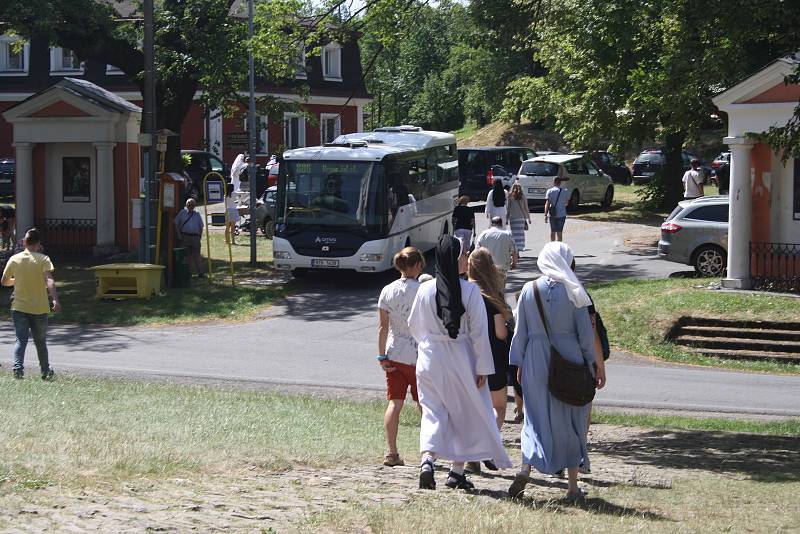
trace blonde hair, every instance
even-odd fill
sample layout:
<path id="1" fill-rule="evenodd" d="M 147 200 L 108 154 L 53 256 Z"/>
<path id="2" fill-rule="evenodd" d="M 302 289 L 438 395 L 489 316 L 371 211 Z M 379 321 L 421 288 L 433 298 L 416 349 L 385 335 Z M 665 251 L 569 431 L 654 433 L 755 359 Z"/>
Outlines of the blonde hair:
<path id="1" fill-rule="evenodd" d="M 522 200 L 523 198 L 523 191 L 521 185 L 517 183 L 515 183 L 512 187 L 510 192 L 512 197 L 517 200 Z"/>
<path id="2" fill-rule="evenodd" d="M 463 195 L 459 197 L 457 201 L 458 205 L 466 205 L 470 202 L 470 197 L 466 195 Z"/>
<path id="3" fill-rule="evenodd" d="M 420 250 L 414 247 L 405 247 L 393 256 L 393 264 L 396 269 L 401 272 L 407 271 L 418 264 L 424 268 L 426 262 L 424 256 Z"/>
<path id="4" fill-rule="evenodd" d="M 511 310 L 505 300 L 504 290 L 502 276 L 495 265 L 490 252 L 484 247 L 479 247 L 472 252 L 469 257 L 468 273 L 469 279 L 473 281 L 479 286 L 481 293 L 490 303 L 494 305 L 507 321 L 512 315 Z"/>

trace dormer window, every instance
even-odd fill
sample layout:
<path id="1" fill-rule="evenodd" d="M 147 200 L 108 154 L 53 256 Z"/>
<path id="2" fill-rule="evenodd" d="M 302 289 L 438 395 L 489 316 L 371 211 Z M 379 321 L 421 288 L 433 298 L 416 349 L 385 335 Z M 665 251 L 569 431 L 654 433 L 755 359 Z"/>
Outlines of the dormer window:
<path id="1" fill-rule="evenodd" d="M 295 62 L 295 77 L 298 79 L 307 79 L 306 64 L 306 56 L 305 43 L 299 43 L 298 45 L 297 54 Z"/>
<path id="2" fill-rule="evenodd" d="M 59 47 L 55 47 L 50 49 L 50 70 L 51 74 L 71 74 L 83 72 L 84 64 L 78 58 L 74 52 L 68 49 Z"/>
<path id="3" fill-rule="evenodd" d="M 0 75 L 24 75 L 28 73 L 29 43 L 23 43 L 19 37 L 10 35 L 2 35 L 0 38 Z"/>
<path id="4" fill-rule="evenodd" d="M 323 78 L 328 81 L 342 81 L 341 66 L 341 52 L 342 48 L 340 44 L 336 43 L 330 43 L 322 48 L 321 58 L 322 62 Z"/>

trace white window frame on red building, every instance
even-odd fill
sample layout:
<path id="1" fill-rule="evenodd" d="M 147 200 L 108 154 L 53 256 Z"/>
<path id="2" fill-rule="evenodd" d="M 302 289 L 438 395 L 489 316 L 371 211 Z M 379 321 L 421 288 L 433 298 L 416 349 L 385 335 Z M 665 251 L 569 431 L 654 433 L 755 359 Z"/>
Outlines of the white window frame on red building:
<path id="1" fill-rule="evenodd" d="M 78 66 L 73 65 L 78 58 L 72 51 L 59 47 L 50 47 L 50 74 L 55 74 L 59 75 L 64 74 L 83 74 L 85 65 L 84 62 L 80 62 Z M 65 51 L 67 51 L 73 59 L 72 66 L 64 66 Z"/>
<path id="2" fill-rule="evenodd" d="M 333 41 L 323 47 L 321 53 L 321 59 L 323 75 L 324 80 L 329 81 L 343 81 L 342 74 L 342 45 Z"/>
<path id="3" fill-rule="evenodd" d="M 341 135 L 341 114 L 337 113 L 321 113 L 319 122 L 320 126 L 320 146 L 331 142 Z M 333 134 L 331 138 L 326 138 L 327 124 L 330 121 L 334 121 Z"/>
<path id="4" fill-rule="evenodd" d="M 306 132 L 305 117 L 301 114 L 289 112 L 285 112 L 283 116 L 284 144 L 284 150 L 298 148 L 306 147 Z M 289 141 L 292 136 L 291 128 L 294 119 L 297 119 L 297 125 L 298 129 L 297 136 L 298 142 L 297 146 L 293 146 Z"/>
<path id="5" fill-rule="evenodd" d="M 18 42 L 23 40 L 18 37 L 13 35 L 0 35 L 0 76 L 27 76 L 29 67 L 29 44 L 26 40 L 21 50 L 13 55 L 22 55 L 22 64 L 21 68 L 10 68 L 9 65 L 13 50 L 12 47 Z"/>

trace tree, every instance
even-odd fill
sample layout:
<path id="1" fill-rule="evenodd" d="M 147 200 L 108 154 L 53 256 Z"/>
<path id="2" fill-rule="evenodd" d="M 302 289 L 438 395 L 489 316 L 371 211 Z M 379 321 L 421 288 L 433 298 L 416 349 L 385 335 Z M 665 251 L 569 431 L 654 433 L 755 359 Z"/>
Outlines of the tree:
<path id="1" fill-rule="evenodd" d="M 696 138 L 715 110 L 710 98 L 764 64 L 764 55 L 770 59 L 787 52 L 787 47 L 796 45 L 798 33 L 796 13 L 800 7 L 777 0 L 755 3 L 744 0 L 619 0 L 613 3 L 602 0 L 521 0 L 521 4 L 531 9 L 542 6 L 541 21 L 534 29 L 539 47 L 536 55 L 548 73 L 542 78 L 527 77 L 511 83 L 504 107 L 506 117 L 524 116 L 534 120 L 549 121 L 574 147 L 593 148 L 602 140 L 611 140 L 617 148 L 637 146 L 650 139 L 662 140 L 666 154 L 666 163 L 662 176 L 649 192 L 652 199 L 664 207 L 674 206 L 681 197 L 681 149 L 687 140 Z"/>
<path id="2" fill-rule="evenodd" d="M 234 0 L 162 0 L 155 13 L 156 128 L 166 128 L 179 133 L 197 92 L 201 90 L 201 100 L 206 109 L 219 108 L 230 114 L 235 110 L 231 103 L 241 100 L 240 91 L 246 87 L 248 42 L 246 26 L 241 19 L 230 16 Z M 143 91 L 144 58 L 140 47 L 143 37 L 143 25 L 140 17 L 122 18 L 113 3 L 95 0 L 6 0 L 0 4 L 0 17 L 6 28 L 26 38 L 45 37 L 53 45 L 70 49 L 82 60 L 93 60 L 118 67 Z M 275 85 L 293 80 L 298 43 L 314 39 L 314 33 L 325 27 L 324 22 L 315 28 L 300 24 L 305 4 L 297 0 L 274 0 L 257 4 L 257 35 L 252 44 L 257 60 L 257 71 Z M 167 170 L 182 170 L 183 164 L 179 155 L 180 139 L 171 138 L 167 156 Z M 273 112 L 283 104 L 265 97 L 260 103 L 262 110 Z"/>

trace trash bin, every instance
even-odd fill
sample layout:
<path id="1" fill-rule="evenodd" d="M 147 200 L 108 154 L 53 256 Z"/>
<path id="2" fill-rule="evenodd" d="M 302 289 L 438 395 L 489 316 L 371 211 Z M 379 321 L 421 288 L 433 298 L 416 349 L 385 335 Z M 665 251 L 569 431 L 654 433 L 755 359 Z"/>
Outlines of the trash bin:
<path id="1" fill-rule="evenodd" d="M 186 261 L 186 255 L 187 249 L 184 247 L 178 247 L 173 249 L 173 287 L 178 288 L 189 288 L 191 285 L 191 273 L 188 265 Z"/>

